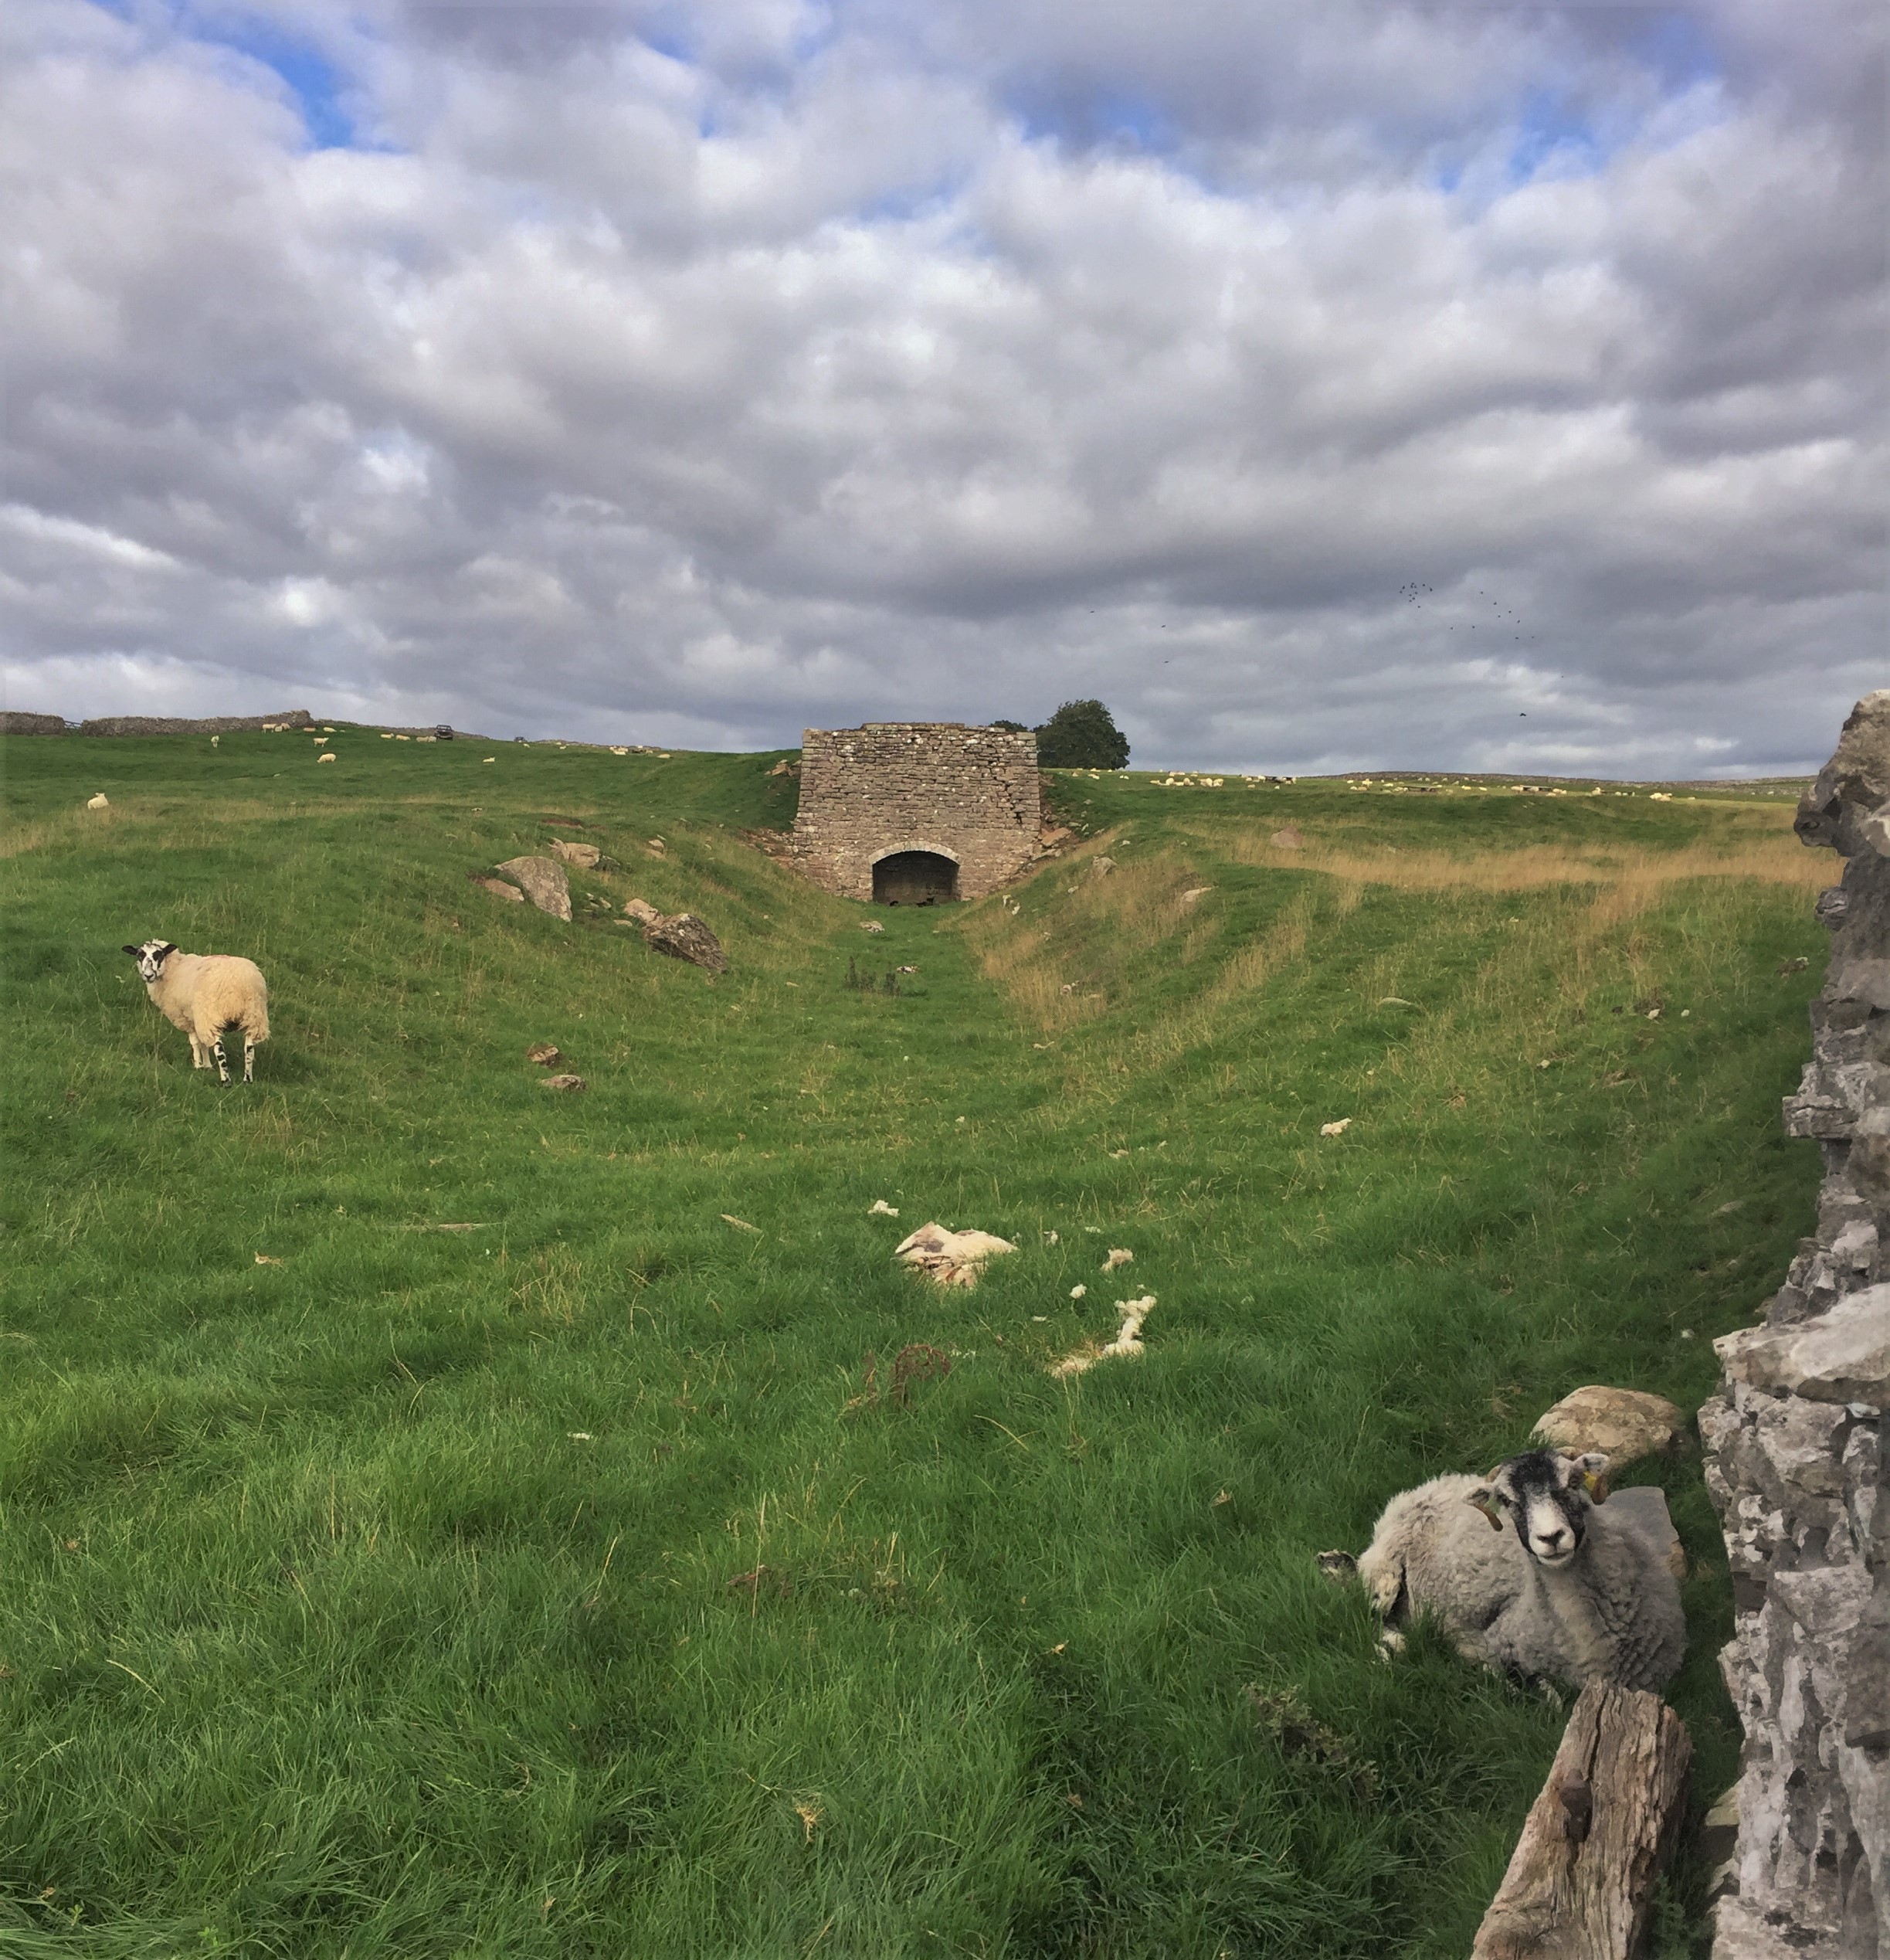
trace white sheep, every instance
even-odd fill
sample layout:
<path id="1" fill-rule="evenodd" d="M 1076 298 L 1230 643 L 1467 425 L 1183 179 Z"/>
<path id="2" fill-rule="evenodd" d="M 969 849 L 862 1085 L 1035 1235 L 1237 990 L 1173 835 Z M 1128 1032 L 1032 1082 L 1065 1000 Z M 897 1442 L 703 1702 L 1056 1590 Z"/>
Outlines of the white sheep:
<path id="1" fill-rule="evenodd" d="M 1354 1563 L 1345 1553 L 1325 1554 L 1319 1562 L 1335 1578 L 1356 1573 L 1385 1626 L 1381 1644 L 1391 1651 L 1404 1644 L 1400 1627 L 1421 1610 L 1434 1612 L 1464 1658 L 1524 1678 L 1591 1681 L 1658 1690 L 1679 1668 L 1687 1634 L 1677 1581 L 1661 1544 L 1631 1520 L 1602 1509 L 1607 1456 L 1538 1449 L 1507 1459 L 1482 1480 L 1464 1475 L 1444 1475 L 1393 1498 L 1379 1519 L 1370 1546 Z"/>
<path id="2" fill-rule="evenodd" d="M 135 960 L 151 1000 L 163 1014 L 190 1039 L 194 1068 L 207 1068 L 213 1055 L 222 1082 L 231 1079 L 221 1036 L 226 1026 L 239 1025 L 244 1034 L 243 1080 L 253 1081 L 253 1050 L 269 1037 L 266 985 L 262 973 L 253 962 L 240 956 L 183 954 L 171 943 L 155 939 L 121 949 Z"/>

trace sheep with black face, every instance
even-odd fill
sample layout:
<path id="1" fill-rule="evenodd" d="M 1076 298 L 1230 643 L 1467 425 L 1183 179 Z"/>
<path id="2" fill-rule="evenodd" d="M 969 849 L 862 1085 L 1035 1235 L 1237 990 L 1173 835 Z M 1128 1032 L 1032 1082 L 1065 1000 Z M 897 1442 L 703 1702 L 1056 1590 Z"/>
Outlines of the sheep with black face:
<path id="1" fill-rule="evenodd" d="M 154 939 L 121 949 L 134 959 L 153 1003 L 190 1041 L 194 1068 L 208 1068 L 213 1056 L 223 1083 L 230 1079 L 221 1034 L 229 1026 L 240 1026 L 244 1036 L 243 1080 L 253 1081 L 255 1047 L 270 1038 L 266 987 L 263 974 L 253 962 L 241 956 L 184 954 L 171 943 Z"/>
<path id="2" fill-rule="evenodd" d="M 1506 1459 L 1484 1479 L 1447 1474 L 1393 1497 L 1378 1520 L 1371 1544 L 1354 1564 L 1345 1554 L 1327 1554 L 1320 1562 L 1335 1576 L 1355 1568 L 1384 1625 L 1382 1642 L 1390 1650 L 1403 1646 L 1402 1627 L 1423 1610 L 1435 1613 L 1464 1658 L 1520 1676 L 1658 1690 L 1679 1668 L 1686 1632 L 1677 1581 L 1658 1544 L 1639 1527 L 1604 1510 L 1606 1456 L 1537 1449 Z"/>

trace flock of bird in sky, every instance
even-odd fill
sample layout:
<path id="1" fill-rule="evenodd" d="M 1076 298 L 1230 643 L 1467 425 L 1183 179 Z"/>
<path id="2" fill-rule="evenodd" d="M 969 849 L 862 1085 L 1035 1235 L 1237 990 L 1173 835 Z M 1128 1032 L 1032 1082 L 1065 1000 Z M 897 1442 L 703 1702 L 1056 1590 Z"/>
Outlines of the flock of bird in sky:
<path id="1" fill-rule="evenodd" d="M 1499 633 L 1506 626 L 1515 629 L 1512 634 L 1514 644 L 1538 644 L 1540 637 L 1532 634 L 1525 637 L 1520 630 L 1523 623 L 1518 614 L 1479 589 L 1475 596 L 1488 603 L 1498 616 L 1498 621 L 1490 626 L 1493 633 Z M 1425 600 L 1434 596 L 1433 588 L 1423 582 L 1412 581 L 1398 589 L 1406 604 L 1423 610 Z M 1471 621 L 1464 630 L 1472 632 L 1481 630 L 1487 623 Z M 1457 623 L 1450 624 L 1447 630 L 1453 634 L 1459 629 Z M 1518 711 L 1518 718 L 1526 718 L 1526 711 Z"/>

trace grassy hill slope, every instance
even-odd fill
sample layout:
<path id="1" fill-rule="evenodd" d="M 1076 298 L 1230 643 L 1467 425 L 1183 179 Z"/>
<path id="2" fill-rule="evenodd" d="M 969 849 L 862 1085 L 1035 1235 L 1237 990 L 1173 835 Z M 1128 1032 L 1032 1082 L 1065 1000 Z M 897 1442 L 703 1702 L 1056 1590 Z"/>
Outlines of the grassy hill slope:
<path id="1" fill-rule="evenodd" d="M 944 912 L 876 913 L 806 888 L 739 835 L 792 814 L 772 759 L 384 742 L 344 729 L 327 766 L 305 736 L 5 742 L 7 1289 L 0 1324 L 0 1954 L 1439 1955 L 1464 1951 L 1560 1732 L 1558 1713 L 1423 1641 L 1383 1668 L 1361 1599 L 1318 1578 L 1314 1551 L 1362 1543 L 1391 1490 L 1518 1448 L 1549 1401 L 1589 1380 L 1702 1398 L 1715 1335 L 1753 1316 L 1810 1211 L 1815 1155 L 1778 1133 L 1822 948 L 1807 901 L 1821 871 L 1776 804 L 1357 793 L 1328 784 L 1212 791 L 1064 778 L 1084 841 L 1009 897 Z M 276 1026 L 252 1088 L 219 1089 L 150 1005 L 119 945 L 156 934 L 263 965 Z M 1735 1734 L 1712 1661 L 1729 1619 L 1723 1560 L 1695 1462 L 1660 1470 L 1691 1556 L 1691 1653 L 1671 1696 L 1694 1728 L 1707 1796 L 1731 1778 Z M 570 818 L 627 868 L 575 877 L 571 926 L 481 892 L 467 875 L 557 834 Z M 897 1237 L 930 1217 L 1016 1240 L 976 1293 L 935 1291 L 891 1265 Z M 733 963 L 721 981 L 653 954 L 604 910 L 634 893 L 707 918 Z M 1154 1291 L 1147 1355 L 1060 1384 L 1043 1364 Z M 1687 1950 L 1699 1877 L 1682 1868 L 1664 1907 L 1664 1951 Z M 548 1092 L 524 1049 L 555 1041 L 589 1090 Z"/>

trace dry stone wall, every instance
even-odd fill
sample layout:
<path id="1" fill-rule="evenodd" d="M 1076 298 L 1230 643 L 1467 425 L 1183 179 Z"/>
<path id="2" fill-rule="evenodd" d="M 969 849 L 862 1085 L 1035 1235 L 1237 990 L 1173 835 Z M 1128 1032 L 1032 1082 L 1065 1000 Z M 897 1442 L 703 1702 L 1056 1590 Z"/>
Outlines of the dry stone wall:
<path id="1" fill-rule="evenodd" d="M 46 735 L 73 733 L 90 737 L 104 737 L 255 732 L 279 726 L 305 729 L 314 725 L 309 710 L 298 709 L 271 716 L 239 716 L 196 718 L 126 716 L 89 719 L 75 725 L 67 723 L 62 716 L 15 711 L 0 712 L 0 734 Z"/>
<path id="2" fill-rule="evenodd" d="M 843 896 L 870 900 L 875 862 L 897 853 L 920 851 L 945 858 L 958 866 L 958 896 L 980 897 L 1019 875 L 1040 852 L 1043 820 L 1034 737 L 994 728 L 936 723 L 887 723 L 839 731 L 806 730 L 802 751 L 800 796 L 792 846 L 796 864 L 811 881 Z"/>
<path id="3" fill-rule="evenodd" d="M 1815 1234 L 1804 1239 L 1761 1324 L 1719 1340 L 1721 1390 L 1699 1412 L 1708 1488 L 1721 1516 L 1735 1586 L 1736 1631 L 1720 1663 L 1746 1731 L 1731 1888 L 1717 1906 L 1714 1960 L 1890 1960 L 1890 1506 L 1886 1506 L 1882 1415 L 1890 1396 L 1890 691 L 1868 696 L 1846 722 L 1837 752 L 1800 805 L 1796 828 L 1807 845 L 1834 848 L 1846 861 L 1842 882 L 1820 895 L 1817 914 L 1834 934 L 1827 980 L 1812 1008 L 1813 1058 L 1783 1112 L 1788 1133 L 1819 1140 L 1825 1164 Z"/>

